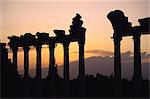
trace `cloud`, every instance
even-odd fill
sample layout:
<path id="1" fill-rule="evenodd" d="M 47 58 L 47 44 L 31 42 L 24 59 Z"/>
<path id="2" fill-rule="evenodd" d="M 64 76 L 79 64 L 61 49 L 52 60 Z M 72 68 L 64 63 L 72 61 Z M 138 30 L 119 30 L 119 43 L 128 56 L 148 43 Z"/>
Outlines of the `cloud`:
<path id="1" fill-rule="evenodd" d="M 141 58 L 146 59 L 144 58 L 149 58 L 150 60 L 150 54 L 146 52 L 142 52 L 141 54 Z"/>
<path id="2" fill-rule="evenodd" d="M 85 53 L 89 53 L 94 54 L 98 56 L 112 56 L 113 54 L 113 52 L 101 50 L 89 50 L 85 51 Z M 75 53 L 79 53 L 77 52 L 72 52 Z"/>
<path id="3" fill-rule="evenodd" d="M 110 76 L 113 72 L 114 68 L 114 57 L 107 56 L 101 57 L 103 56 L 91 56 L 93 57 L 86 58 L 85 61 L 85 73 L 87 74 L 91 74 L 96 75 L 98 73 L 105 75 L 106 75 Z M 122 65 L 121 63 L 122 78 L 125 78 L 132 79 L 134 70 L 134 57 L 132 52 L 130 51 L 122 53 L 121 61 Z M 147 52 L 143 52 L 141 53 L 142 61 L 144 60 L 146 60 L 143 62 L 142 63 L 142 67 L 141 65 L 142 71 L 142 77 L 145 79 L 150 79 L 149 77 L 149 73 L 150 61 L 147 61 L 148 59 L 150 60 L 150 54 L 147 53 Z M 79 69 L 78 60 L 68 63 L 70 64 L 69 68 L 70 72 L 70 79 L 72 79 L 76 78 L 79 72 Z M 48 73 L 48 68 L 42 68 L 42 77 L 47 77 Z M 63 76 L 63 65 L 59 66 L 58 67 L 58 73 L 62 78 Z M 37 70 L 33 69 L 35 70 L 30 70 L 30 75 L 31 73 L 32 77 L 34 77 L 36 73 L 34 72 Z M 85 51 L 89 53 L 90 52 L 94 52 L 90 50 L 91 51 Z M 97 52 L 101 52 L 99 51 L 94 51 Z M 104 50 L 103 52 L 105 52 Z M 76 51 L 75 53 L 77 53 Z"/>
<path id="4" fill-rule="evenodd" d="M 114 68 L 114 57 L 112 56 L 113 57 L 107 56 L 104 57 L 100 56 L 94 56 L 92 57 L 86 58 L 85 61 L 85 73 L 87 74 L 91 74 L 96 75 L 98 73 L 105 75 L 106 75 L 110 76 L 113 72 Z M 122 53 L 121 60 L 122 65 L 121 68 L 122 74 L 122 78 L 132 79 L 134 71 L 134 57 L 132 52 L 130 51 Z M 78 66 L 78 60 L 76 61 L 70 62 L 70 78 L 73 79 L 71 78 L 76 78 L 78 74 L 79 66 L 78 68 L 79 64 Z M 142 77 L 145 79 L 149 79 L 149 71 L 150 61 L 144 61 L 146 62 L 142 62 L 142 67 L 141 65 L 142 71 Z M 142 57 L 142 61 L 143 60 L 149 59 L 148 55 L 149 55 L 148 53 L 144 52 L 141 53 Z M 60 66 L 58 69 L 59 75 L 63 76 L 63 66 Z M 89 50 L 91 51 L 85 51 L 89 53 L 94 52 L 99 53 L 100 51 L 93 51 Z M 104 52 L 106 51 L 101 51 L 103 52 Z"/>

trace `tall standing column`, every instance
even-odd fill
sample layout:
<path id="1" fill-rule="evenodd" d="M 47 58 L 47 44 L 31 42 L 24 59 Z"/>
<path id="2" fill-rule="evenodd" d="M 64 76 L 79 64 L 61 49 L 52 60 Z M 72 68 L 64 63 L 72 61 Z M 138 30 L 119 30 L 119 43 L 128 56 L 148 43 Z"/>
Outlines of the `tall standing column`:
<path id="1" fill-rule="evenodd" d="M 64 80 L 68 81 L 69 79 L 69 46 L 70 42 L 65 42 L 63 43 L 64 53 Z"/>
<path id="2" fill-rule="evenodd" d="M 23 46 L 24 52 L 24 77 L 27 78 L 29 77 L 29 48 L 30 50 L 29 46 L 25 46 L 24 48 Z"/>
<path id="3" fill-rule="evenodd" d="M 49 45 L 49 72 L 48 76 L 49 80 L 49 90 L 50 94 L 49 92 L 50 97 L 55 97 L 56 95 L 55 81 L 55 76 L 56 78 L 55 71 L 55 66 L 54 68 L 55 64 L 54 52 L 55 46 L 55 42 L 51 42 Z"/>
<path id="4" fill-rule="evenodd" d="M 84 55 L 84 46 L 85 42 L 78 42 L 79 46 L 79 79 L 84 79 L 85 73 L 85 68 Z"/>
<path id="5" fill-rule="evenodd" d="M 140 30 L 138 26 L 136 26 L 132 29 L 134 29 L 133 34 L 134 48 L 134 72 L 133 79 L 134 83 L 133 88 L 135 89 L 134 93 L 136 94 L 133 94 L 137 97 L 141 97 L 142 95 L 141 88 L 142 90 L 142 81 L 141 66 L 141 59 L 140 44 L 140 40 L 141 34 Z"/>
<path id="6" fill-rule="evenodd" d="M 121 80 L 121 61 L 120 48 L 120 43 L 121 39 L 116 37 L 114 37 L 114 76 L 116 80 Z"/>
<path id="7" fill-rule="evenodd" d="M 114 39 L 114 96 L 119 98 L 120 97 L 122 96 L 121 87 L 121 60 L 120 45 L 120 41 L 122 40 L 121 33 L 122 32 L 117 32 L 115 31 L 113 39 Z"/>
<path id="8" fill-rule="evenodd" d="M 36 77 L 37 79 L 41 79 L 41 47 L 42 49 L 41 45 L 37 45 L 36 48 L 37 55 L 36 60 Z"/>
<path id="9" fill-rule="evenodd" d="M 81 97 L 85 97 L 85 68 L 84 55 L 84 46 L 85 42 L 84 41 L 80 41 L 78 42 L 79 46 L 79 96 Z"/>
<path id="10" fill-rule="evenodd" d="M 69 85 L 70 87 L 69 82 L 69 46 L 70 42 L 68 41 L 65 42 L 63 42 L 64 54 L 64 72 L 63 70 L 64 76 L 64 96 L 66 97 L 70 97 L 70 90 L 69 92 L 70 88 Z"/>
<path id="11" fill-rule="evenodd" d="M 18 75 L 17 64 L 17 55 L 18 47 L 14 47 L 12 48 L 13 54 L 13 62 L 16 74 L 17 75 Z"/>
<path id="12" fill-rule="evenodd" d="M 137 33 L 133 35 L 134 45 L 134 72 L 133 79 L 136 80 L 141 80 L 142 79 L 141 68 L 141 58 L 140 45 L 140 36 L 141 36 L 139 32 L 137 32 Z"/>
<path id="13" fill-rule="evenodd" d="M 53 68 L 55 64 L 54 51 L 55 47 L 55 43 L 51 43 L 50 45 L 49 43 L 49 54 L 50 52 L 49 56 L 49 76 L 52 76 L 50 74 L 54 74 L 50 72 L 52 72 L 52 68 Z"/>
<path id="14" fill-rule="evenodd" d="M 36 61 L 36 93 L 38 97 L 41 97 L 42 93 L 41 89 L 42 91 L 42 88 L 41 83 L 42 85 L 41 78 L 42 78 L 41 75 L 41 52 L 42 44 L 37 44 L 36 47 L 36 54 L 37 52 Z"/>

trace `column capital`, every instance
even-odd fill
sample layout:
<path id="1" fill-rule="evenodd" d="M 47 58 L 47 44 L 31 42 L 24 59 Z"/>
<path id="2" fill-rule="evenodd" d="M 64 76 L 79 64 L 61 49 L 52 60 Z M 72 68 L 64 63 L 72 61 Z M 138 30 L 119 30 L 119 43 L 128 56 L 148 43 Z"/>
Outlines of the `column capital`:
<path id="1" fill-rule="evenodd" d="M 64 43 L 63 41 L 63 46 L 65 47 L 69 47 L 70 42 L 69 41 L 65 41 Z"/>
<path id="2" fill-rule="evenodd" d="M 133 35 L 133 39 L 136 40 L 136 39 L 140 39 L 141 35 L 141 33 L 134 33 Z"/>
<path id="3" fill-rule="evenodd" d="M 36 46 L 35 44 L 36 50 L 40 50 L 42 47 L 42 45 L 41 44 L 37 44 Z"/>
<path id="4" fill-rule="evenodd" d="M 49 42 L 49 48 L 55 48 L 56 45 L 55 42 L 51 42 L 50 44 Z"/>
<path id="5" fill-rule="evenodd" d="M 79 46 L 81 44 L 85 44 L 85 41 L 78 41 Z"/>
<path id="6" fill-rule="evenodd" d="M 18 51 L 18 46 L 14 46 L 10 48 L 13 50 L 11 51 Z"/>
<path id="7" fill-rule="evenodd" d="M 27 51 L 28 52 L 30 48 L 29 46 L 23 46 L 24 51 Z"/>
<path id="8" fill-rule="evenodd" d="M 122 37 L 120 37 L 114 36 L 113 38 L 114 44 L 115 44 L 121 41 L 122 39 Z"/>
<path id="9" fill-rule="evenodd" d="M 133 33 L 134 31 L 133 35 L 133 39 L 140 39 L 141 33 L 140 27 L 139 26 L 135 26 L 134 28 L 133 26 Z"/>

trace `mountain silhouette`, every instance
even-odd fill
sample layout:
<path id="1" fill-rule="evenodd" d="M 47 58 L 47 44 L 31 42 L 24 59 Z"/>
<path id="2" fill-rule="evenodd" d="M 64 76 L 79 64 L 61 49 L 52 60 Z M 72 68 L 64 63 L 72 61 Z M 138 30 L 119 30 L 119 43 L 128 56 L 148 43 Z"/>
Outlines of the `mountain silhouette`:
<path id="1" fill-rule="evenodd" d="M 114 57 L 112 56 L 95 56 L 87 58 L 85 60 L 85 73 L 87 74 L 91 74 L 96 75 L 98 73 L 103 74 L 109 76 L 113 73 L 113 65 Z M 133 69 L 134 71 L 133 64 L 133 57 L 131 52 L 129 51 L 127 52 L 122 53 L 122 78 L 125 78 L 131 80 L 133 75 Z M 149 58 L 150 60 L 150 54 L 146 53 L 148 52 L 145 52 L 141 53 L 143 63 L 142 61 L 142 75 L 144 79 L 149 79 L 150 81 L 149 74 L 149 69 L 150 63 Z M 78 72 L 78 61 L 73 61 L 71 62 L 70 63 L 70 79 L 72 79 L 77 78 Z M 59 65 L 61 66 L 58 66 L 58 73 L 62 78 L 63 76 L 63 65 Z M 42 77 L 45 78 L 47 76 L 48 72 L 48 68 L 43 68 L 42 71 Z M 31 76 L 34 77 L 35 75 L 35 69 L 31 69 L 30 72 Z M 89 51 L 86 51 L 86 53 L 93 53 L 98 52 L 99 54 L 97 55 L 100 55 L 99 51 L 94 51 L 96 50 L 92 51 L 93 50 Z M 102 52 L 108 52 L 108 54 L 106 53 L 102 55 L 107 55 L 112 52 L 104 51 Z M 23 73 L 23 71 L 20 71 L 20 73 Z"/>

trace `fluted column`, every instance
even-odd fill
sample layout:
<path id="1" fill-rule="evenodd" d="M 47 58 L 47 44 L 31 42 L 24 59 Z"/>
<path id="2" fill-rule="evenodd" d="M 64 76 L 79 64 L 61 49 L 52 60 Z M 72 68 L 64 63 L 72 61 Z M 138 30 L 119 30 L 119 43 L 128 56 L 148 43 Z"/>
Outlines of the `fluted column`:
<path id="1" fill-rule="evenodd" d="M 137 33 L 133 35 L 134 45 L 134 72 L 133 79 L 136 80 L 141 80 L 142 79 L 141 68 L 141 58 L 140 45 L 140 39 L 141 35 L 138 31 Z"/>
<path id="2" fill-rule="evenodd" d="M 37 57 L 36 58 L 36 78 L 41 79 L 41 47 L 42 49 L 41 45 L 37 45 L 36 48 Z"/>
<path id="3" fill-rule="evenodd" d="M 24 52 L 24 77 L 27 78 L 29 77 L 29 48 L 30 50 L 29 46 L 25 46 L 24 48 L 23 46 Z"/>
<path id="4" fill-rule="evenodd" d="M 18 75 L 17 64 L 17 55 L 18 47 L 14 47 L 12 48 L 13 56 L 13 62 L 16 74 L 17 75 Z"/>
<path id="5" fill-rule="evenodd" d="M 63 43 L 64 53 L 64 80 L 68 81 L 69 79 L 69 46 L 70 42 L 65 42 Z"/>

